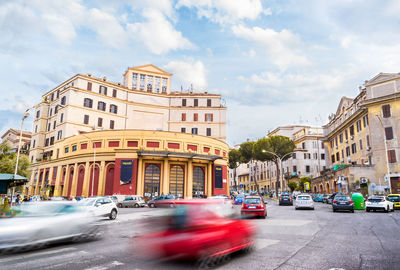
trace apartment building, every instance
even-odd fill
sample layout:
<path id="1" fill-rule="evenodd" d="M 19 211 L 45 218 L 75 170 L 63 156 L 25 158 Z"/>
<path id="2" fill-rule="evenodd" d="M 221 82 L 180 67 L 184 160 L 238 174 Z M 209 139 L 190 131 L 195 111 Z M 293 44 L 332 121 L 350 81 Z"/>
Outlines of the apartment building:
<path id="1" fill-rule="evenodd" d="M 19 142 L 21 131 L 15 129 L 9 128 L 1 137 L 2 140 L 1 143 L 7 142 L 13 152 L 17 152 L 19 144 Z M 30 147 L 31 136 L 32 136 L 31 132 L 27 131 L 23 131 L 22 133 L 21 142 L 21 147 L 20 151 L 24 154 L 28 154 Z"/>

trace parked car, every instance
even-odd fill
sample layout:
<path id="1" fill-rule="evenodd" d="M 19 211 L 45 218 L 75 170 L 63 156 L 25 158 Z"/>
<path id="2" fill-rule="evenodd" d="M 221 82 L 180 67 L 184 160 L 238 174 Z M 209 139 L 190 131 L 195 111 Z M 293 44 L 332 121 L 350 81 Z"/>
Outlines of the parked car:
<path id="1" fill-rule="evenodd" d="M 315 199 L 316 202 L 322 202 L 323 200 L 323 194 L 317 194 L 316 198 Z"/>
<path id="2" fill-rule="evenodd" d="M 322 202 L 325 203 L 327 203 L 328 197 L 332 194 L 324 194 L 322 198 Z"/>
<path id="3" fill-rule="evenodd" d="M 108 195 L 110 196 L 105 196 L 105 197 L 110 199 L 116 204 L 118 204 L 118 197 L 114 195 Z"/>
<path id="4" fill-rule="evenodd" d="M 49 200 L 54 201 L 62 201 L 67 200 L 63 197 L 61 196 L 58 196 L 54 197 L 50 197 Z"/>
<path id="5" fill-rule="evenodd" d="M 291 196 L 287 193 L 282 194 L 279 198 L 279 205 L 293 205 L 293 200 Z"/>
<path id="6" fill-rule="evenodd" d="M 118 210 L 116 204 L 110 199 L 106 197 L 92 197 L 80 201 L 77 203 L 88 208 L 90 212 L 92 212 L 95 216 L 102 217 L 107 217 L 112 220 L 116 219 L 118 212 Z"/>
<path id="7" fill-rule="evenodd" d="M 243 205 L 242 203 L 241 214 L 243 216 L 255 216 L 265 218 L 267 215 L 267 210 L 265 205 L 264 202 L 260 196 L 249 196 L 244 199 Z"/>
<path id="8" fill-rule="evenodd" d="M 209 199 L 215 199 L 230 200 L 230 197 L 227 195 L 214 195 L 216 196 L 211 196 L 207 198 Z"/>
<path id="9" fill-rule="evenodd" d="M 296 210 L 301 209 L 310 209 L 314 210 L 314 203 L 311 196 L 310 195 L 300 194 L 302 195 L 298 195 L 295 201 L 295 208 Z"/>
<path id="10" fill-rule="evenodd" d="M 394 204 L 384 196 L 370 196 L 366 202 L 366 211 L 368 212 L 372 210 L 375 211 L 379 210 L 386 211 L 384 212 L 394 211 Z"/>
<path id="11" fill-rule="evenodd" d="M 152 208 L 159 206 L 162 201 L 167 200 L 175 200 L 175 197 L 173 195 L 169 194 L 170 195 L 163 195 L 156 197 L 156 198 L 149 201 L 148 201 L 147 205 Z"/>
<path id="12" fill-rule="evenodd" d="M 152 230 L 134 238 L 132 242 L 134 248 L 133 252 L 149 260 L 160 258 L 167 259 L 172 258 L 185 260 L 198 261 L 202 270 L 211 267 L 215 267 L 218 261 L 222 260 L 227 255 L 243 249 L 247 249 L 253 245 L 256 231 L 256 227 L 251 223 L 245 220 L 235 219 L 229 218 L 215 210 L 221 208 L 232 208 L 231 204 L 223 204 L 223 200 L 206 200 L 200 199 L 186 200 L 176 200 L 176 208 L 167 216 L 163 218 L 159 218 L 156 223 L 150 219 L 148 228 Z"/>
<path id="13" fill-rule="evenodd" d="M 334 197 L 339 193 L 334 193 L 330 194 L 330 195 L 327 199 L 327 204 L 332 204 L 332 203 L 334 199 Z"/>
<path id="14" fill-rule="evenodd" d="M 118 203 L 117 205 L 119 208 L 128 207 L 136 207 L 134 208 L 144 207 L 146 204 L 142 196 L 134 195 L 130 196 L 127 196 L 123 201 Z"/>
<path id="15" fill-rule="evenodd" d="M 388 200 L 392 202 L 393 202 L 394 206 L 394 209 L 400 209 L 400 194 L 389 194 L 387 197 Z"/>
<path id="16" fill-rule="evenodd" d="M 347 195 L 337 194 L 333 200 L 332 205 L 333 212 L 339 211 L 342 210 L 349 211 L 353 213 L 354 213 L 354 204 L 351 198 Z"/>
<path id="17" fill-rule="evenodd" d="M 23 250 L 39 248 L 51 243 L 92 238 L 92 240 L 101 236 L 101 232 L 96 218 L 83 208 L 76 203 L 65 201 L 46 201 L 48 202 L 27 203 L 13 208 L 17 215 L 12 218 L 7 218 L 0 221 L 0 252 L 23 251 Z"/>
<path id="18" fill-rule="evenodd" d="M 245 196 L 245 194 L 238 194 L 235 199 L 234 202 L 236 204 L 242 204 L 244 200 Z"/>

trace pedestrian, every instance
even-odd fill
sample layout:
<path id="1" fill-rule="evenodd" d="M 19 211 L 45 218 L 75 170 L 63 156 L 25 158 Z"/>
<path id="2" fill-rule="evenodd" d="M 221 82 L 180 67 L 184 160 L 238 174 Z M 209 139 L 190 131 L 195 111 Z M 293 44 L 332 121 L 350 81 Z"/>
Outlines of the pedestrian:
<path id="1" fill-rule="evenodd" d="M 20 205 L 22 201 L 21 198 L 20 194 L 18 194 L 16 200 L 15 201 L 16 205 Z"/>

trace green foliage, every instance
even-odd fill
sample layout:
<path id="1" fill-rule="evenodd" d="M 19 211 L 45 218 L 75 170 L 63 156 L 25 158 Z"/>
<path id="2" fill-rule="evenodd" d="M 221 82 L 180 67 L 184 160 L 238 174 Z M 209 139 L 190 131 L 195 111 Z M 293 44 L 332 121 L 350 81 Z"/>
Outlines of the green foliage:
<path id="1" fill-rule="evenodd" d="M 14 174 L 16 162 L 16 153 L 12 152 L 10 152 L 10 148 L 6 142 L 5 142 L 1 144 L 0 145 L 0 173 L 5 173 Z M 30 164 L 28 157 L 24 155 L 20 155 L 18 166 L 17 174 L 28 178 L 30 177 L 30 171 L 28 171 Z"/>
<path id="2" fill-rule="evenodd" d="M 306 182 L 310 182 L 311 178 L 309 177 L 301 177 L 299 181 L 299 190 L 301 191 L 305 191 L 305 189 L 304 185 Z"/>
<path id="3" fill-rule="evenodd" d="M 254 148 L 254 156 L 257 160 L 264 161 L 273 161 L 277 164 L 278 160 L 272 153 L 274 153 L 282 159 L 282 161 L 287 159 L 291 157 L 290 153 L 294 151 L 295 147 L 295 143 L 289 138 L 285 136 L 276 135 L 260 139 L 255 143 Z"/>
<path id="4" fill-rule="evenodd" d="M 228 165 L 230 169 L 234 169 L 237 168 L 240 162 L 241 158 L 240 151 L 236 149 L 233 149 L 229 151 L 228 155 L 229 161 L 228 160 Z"/>
<path id="5" fill-rule="evenodd" d="M 298 185 L 296 181 L 289 181 L 287 185 L 288 185 L 288 186 L 292 192 L 298 187 Z"/>
<path id="6" fill-rule="evenodd" d="M 253 157 L 253 152 L 254 142 L 245 142 L 241 144 L 239 150 L 241 158 L 241 162 L 244 163 L 248 163 Z"/>

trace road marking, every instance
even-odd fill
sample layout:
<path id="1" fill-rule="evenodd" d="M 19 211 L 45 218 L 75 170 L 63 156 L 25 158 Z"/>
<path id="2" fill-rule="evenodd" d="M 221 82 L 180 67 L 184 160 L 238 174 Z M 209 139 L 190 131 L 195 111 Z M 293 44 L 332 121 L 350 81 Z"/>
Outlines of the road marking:
<path id="1" fill-rule="evenodd" d="M 10 258 L 0 259 L 0 263 L 12 261 L 17 260 L 30 258 L 43 255 L 48 255 L 53 254 L 70 251 L 78 249 L 74 247 L 70 247 L 68 248 L 62 248 L 62 249 L 46 251 L 36 252 L 35 253 L 21 256 L 19 255 L 12 255 L 14 256 Z"/>
<path id="2" fill-rule="evenodd" d="M 109 263 L 101 265 L 88 268 L 85 268 L 85 270 L 106 270 L 113 267 L 118 266 L 124 265 L 124 263 L 118 261 L 114 261 L 111 263 Z"/>
<path id="3" fill-rule="evenodd" d="M 303 226 L 308 224 L 312 222 L 312 220 L 304 220 L 286 219 L 268 219 L 268 217 L 264 225 L 279 226 Z"/>
<path id="4" fill-rule="evenodd" d="M 280 240 L 266 239 L 262 239 L 258 238 L 260 239 L 256 239 L 255 250 L 259 250 L 271 245 L 273 245 L 279 242 L 280 242 Z"/>

